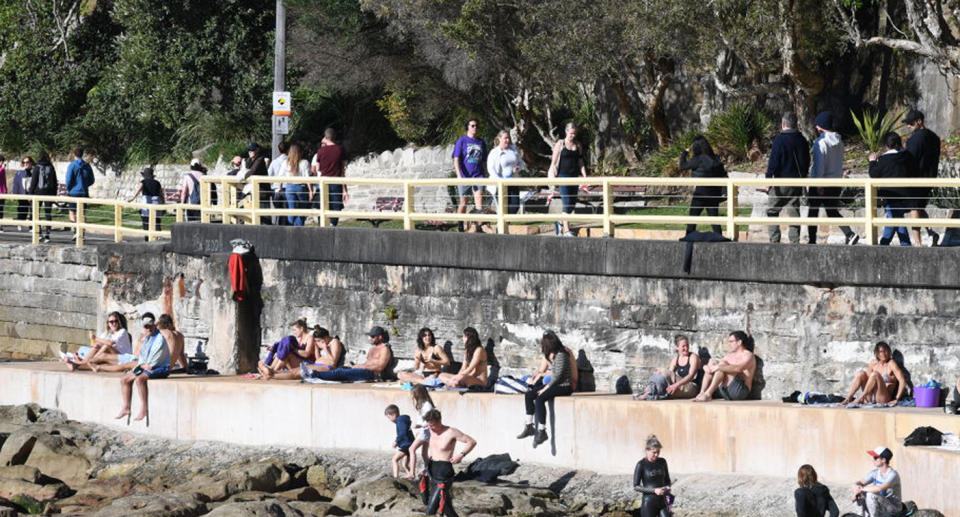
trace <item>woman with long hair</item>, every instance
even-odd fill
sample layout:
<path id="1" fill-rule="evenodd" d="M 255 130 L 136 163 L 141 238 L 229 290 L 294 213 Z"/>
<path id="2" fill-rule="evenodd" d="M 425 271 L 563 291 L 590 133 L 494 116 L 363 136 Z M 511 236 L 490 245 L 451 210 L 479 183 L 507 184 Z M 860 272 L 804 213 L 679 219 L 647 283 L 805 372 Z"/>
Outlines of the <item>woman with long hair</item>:
<path id="1" fill-rule="evenodd" d="M 308 160 L 302 158 L 302 149 L 300 144 L 294 143 L 289 146 L 286 157 L 286 172 L 289 176 L 306 178 L 309 174 L 310 165 Z M 306 184 L 298 183 L 287 183 L 285 186 L 285 194 L 288 209 L 307 209 L 308 191 Z M 287 219 L 290 225 L 297 226 L 303 226 L 306 218 L 304 215 L 288 215 Z"/>
<path id="2" fill-rule="evenodd" d="M 71 371 L 79 369 L 99 371 L 102 365 L 116 365 L 126 363 L 135 360 L 133 353 L 131 336 L 127 329 L 127 320 L 121 313 L 114 311 L 108 314 L 104 331 L 98 337 L 91 331 L 89 335 L 91 345 L 87 347 L 81 347 L 78 351 L 77 355 L 79 359 L 66 356 L 63 360 Z"/>
<path id="3" fill-rule="evenodd" d="M 805 464 L 798 469 L 797 478 L 799 487 L 794 491 L 795 501 L 795 508 L 797 517 L 824 517 L 825 513 L 829 511 L 830 517 L 838 517 L 839 510 L 827 487 L 819 483 L 815 469 L 810 464 Z"/>
<path id="4" fill-rule="evenodd" d="M 449 387 L 458 388 L 476 386 L 486 386 L 488 378 L 488 361 L 487 354 L 481 344 L 477 330 L 472 327 L 468 327 L 463 330 L 462 339 L 465 349 L 464 360 L 458 374 L 440 373 L 439 380 Z"/>
<path id="5" fill-rule="evenodd" d="M 487 166 L 488 176 L 492 178 L 510 178 L 520 171 L 526 168 L 518 148 L 512 143 L 510 132 L 506 130 L 501 130 L 496 137 L 494 146 L 487 158 Z M 516 214 L 519 209 L 519 186 L 507 186 L 506 191 L 506 214 Z M 495 189 L 490 193 L 495 194 Z"/>
<path id="6" fill-rule="evenodd" d="M 546 428 L 546 403 L 558 396 L 569 396 L 573 393 L 572 374 L 573 367 L 570 357 L 559 338 L 553 331 L 546 331 L 542 337 L 540 343 L 542 353 L 545 359 L 551 363 L 551 377 L 549 382 L 539 389 L 533 388 L 525 393 L 526 423 L 523 431 L 518 435 L 518 439 L 534 436 L 533 446 L 536 447 L 548 439 Z"/>
<path id="7" fill-rule="evenodd" d="M 424 327 L 419 330 L 417 337 L 413 371 L 405 371 L 397 372 L 398 381 L 418 384 L 429 378 L 436 378 L 444 369 L 450 365 L 450 360 L 443 348 L 436 340 L 434 333 L 430 328 Z"/>
<path id="8" fill-rule="evenodd" d="M 425 386 L 418 384 L 411 391 L 411 397 L 418 416 L 418 423 L 413 427 L 417 431 L 416 438 L 409 450 L 409 479 L 413 479 L 416 471 L 417 462 L 416 453 L 418 447 L 422 447 L 422 454 L 425 466 L 429 464 L 429 457 L 428 452 L 430 436 L 430 432 L 425 419 L 426 414 L 430 411 L 436 408 Z"/>
<path id="9" fill-rule="evenodd" d="M 577 127 L 572 121 L 565 126 L 565 137 L 555 143 L 548 173 L 548 177 L 569 178 L 580 176 L 587 177 L 587 171 L 581 145 L 576 139 Z M 569 215 L 574 212 L 577 197 L 578 185 L 560 185 L 559 190 L 563 204 L 562 212 Z M 561 236 L 561 226 L 563 236 L 573 237 L 567 220 L 557 224 L 557 233 Z"/>
<path id="10" fill-rule="evenodd" d="M 855 375 L 847 395 L 841 404 L 860 404 L 866 402 L 881 403 L 897 403 L 905 393 L 906 387 L 906 380 L 902 370 L 892 358 L 891 348 L 886 342 L 880 341 L 874 347 L 874 359 L 869 362 L 866 369 L 859 372 Z M 857 391 L 862 389 L 862 394 L 854 400 Z"/>
<path id="11" fill-rule="evenodd" d="M 691 178 L 721 178 L 727 176 L 722 162 L 717 158 L 708 141 L 703 135 L 698 135 L 694 139 L 690 147 L 682 152 L 679 166 L 679 170 L 691 170 Z M 689 216 L 696 216 L 706 210 L 708 216 L 718 216 L 718 205 L 725 196 L 725 187 L 717 186 L 696 186 L 694 191 L 689 212 Z M 721 226 L 716 223 L 711 226 L 713 233 L 722 234 Z M 688 234 L 696 230 L 696 224 L 688 224 L 686 230 Z M 688 161 L 688 156 L 692 151 L 692 157 Z"/>

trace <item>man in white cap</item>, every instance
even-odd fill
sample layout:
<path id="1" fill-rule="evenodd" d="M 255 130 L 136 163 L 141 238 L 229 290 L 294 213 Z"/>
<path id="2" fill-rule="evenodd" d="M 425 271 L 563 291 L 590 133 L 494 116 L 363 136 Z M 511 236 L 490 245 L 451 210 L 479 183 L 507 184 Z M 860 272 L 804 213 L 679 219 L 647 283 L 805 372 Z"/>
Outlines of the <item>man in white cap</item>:
<path id="1" fill-rule="evenodd" d="M 889 514 L 894 515 L 901 510 L 901 481 L 899 475 L 889 464 L 892 457 L 892 452 L 884 446 L 879 446 L 866 452 L 873 458 L 875 468 L 869 472 L 863 480 L 857 482 L 854 487 L 854 499 L 864 505 L 871 516 L 876 516 Z"/>

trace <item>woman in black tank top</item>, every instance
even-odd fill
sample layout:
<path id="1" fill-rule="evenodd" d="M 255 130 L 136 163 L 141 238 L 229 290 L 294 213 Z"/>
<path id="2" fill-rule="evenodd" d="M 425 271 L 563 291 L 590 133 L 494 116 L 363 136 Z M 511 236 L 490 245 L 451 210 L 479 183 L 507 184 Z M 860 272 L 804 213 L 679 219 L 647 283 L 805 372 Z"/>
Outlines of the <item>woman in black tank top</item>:
<path id="1" fill-rule="evenodd" d="M 568 123 L 566 127 L 566 137 L 555 144 L 548 176 L 566 178 L 579 176 L 586 177 L 587 173 L 580 145 L 576 140 L 577 127 L 572 123 Z M 559 190 L 563 205 L 563 213 L 573 213 L 577 197 L 578 185 L 560 185 Z M 570 231 L 568 222 L 562 221 L 563 236 L 574 236 Z M 558 224 L 558 234 L 561 232 Z"/>
<path id="2" fill-rule="evenodd" d="M 677 354 L 671 361 L 667 377 L 670 383 L 667 388 L 668 395 L 672 398 L 679 399 L 695 397 L 699 392 L 699 386 L 702 375 L 701 362 L 698 355 L 690 351 L 689 339 L 685 336 L 680 335 L 675 337 L 675 343 Z"/>

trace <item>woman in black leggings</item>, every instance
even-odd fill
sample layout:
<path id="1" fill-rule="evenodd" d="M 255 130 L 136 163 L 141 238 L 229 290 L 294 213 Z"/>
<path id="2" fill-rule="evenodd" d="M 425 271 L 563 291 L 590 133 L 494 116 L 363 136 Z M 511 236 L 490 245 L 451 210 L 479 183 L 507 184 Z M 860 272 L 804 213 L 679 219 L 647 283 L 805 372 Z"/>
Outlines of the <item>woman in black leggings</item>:
<path id="1" fill-rule="evenodd" d="M 550 168 L 548 170 L 548 177 L 571 178 L 579 175 L 583 177 L 588 176 L 580 144 L 576 139 L 577 128 L 575 124 L 567 123 L 565 131 L 565 138 L 554 145 Z M 563 213 L 569 214 L 574 212 L 578 189 L 578 185 L 560 185 L 559 189 L 563 206 Z M 567 221 L 562 221 L 563 236 L 574 236 L 571 232 Z M 558 235 L 560 227 L 558 224 Z"/>
<path id="2" fill-rule="evenodd" d="M 705 137 L 701 135 L 694 139 L 689 149 L 683 151 L 680 159 L 679 170 L 691 170 L 691 178 L 720 178 L 727 177 L 723 164 L 715 155 L 710 145 Z M 705 210 L 709 216 L 718 216 L 718 204 L 725 198 L 725 187 L 717 186 L 696 186 L 692 200 L 689 215 L 694 216 L 698 215 Z M 696 224 L 688 224 L 686 230 L 688 234 L 696 230 Z M 722 233 L 720 225 L 713 224 L 712 231 L 718 234 Z M 692 151 L 693 156 L 688 162 L 688 154 Z"/>
<path id="3" fill-rule="evenodd" d="M 666 460 L 660 457 L 661 444 L 655 435 L 650 435 L 646 441 L 646 456 L 637 463 L 634 474 L 634 489 L 644 494 L 640 513 L 641 517 L 657 517 L 665 514 L 670 516 L 669 503 L 673 501 L 670 492 L 671 483 Z"/>
<path id="4" fill-rule="evenodd" d="M 541 340 L 541 350 L 547 360 L 551 362 L 551 377 L 549 382 L 541 387 L 535 386 L 525 393 L 526 423 L 524 430 L 518 435 L 518 439 L 534 436 L 533 446 L 536 447 L 548 439 L 546 428 L 546 403 L 558 396 L 569 396 L 572 392 L 572 366 L 569 355 L 560 340 L 553 331 L 546 331 Z M 536 428 L 533 427 L 536 420 Z"/>

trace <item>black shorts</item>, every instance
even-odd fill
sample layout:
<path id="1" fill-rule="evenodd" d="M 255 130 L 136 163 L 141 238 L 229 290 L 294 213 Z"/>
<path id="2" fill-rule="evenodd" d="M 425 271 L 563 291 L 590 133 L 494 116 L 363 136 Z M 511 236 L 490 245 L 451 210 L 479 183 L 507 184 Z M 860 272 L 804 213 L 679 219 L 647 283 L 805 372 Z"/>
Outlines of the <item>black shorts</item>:
<path id="1" fill-rule="evenodd" d="M 733 401 L 739 401 L 746 400 L 750 393 L 750 389 L 747 387 L 743 378 L 737 375 L 727 386 L 720 386 L 718 390 L 723 399 Z"/>
<path id="2" fill-rule="evenodd" d="M 408 456 L 409 456 L 409 446 L 399 446 L 401 447 L 397 447 L 398 451 L 402 453 L 403 455 Z"/>

